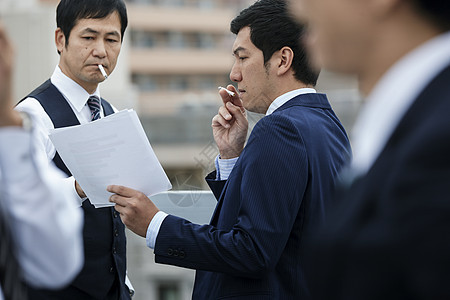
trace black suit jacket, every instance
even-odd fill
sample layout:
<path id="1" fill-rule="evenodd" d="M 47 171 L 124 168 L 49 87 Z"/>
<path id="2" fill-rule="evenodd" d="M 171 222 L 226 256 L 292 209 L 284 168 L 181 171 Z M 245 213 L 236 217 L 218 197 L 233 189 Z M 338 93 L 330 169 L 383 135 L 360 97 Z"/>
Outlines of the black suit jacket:
<path id="1" fill-rule="evenodd" d="M 341 191 L 339 207 L 334 209 L 334 215 L 326 228 L 314 237 L 316 245 L 311 266 L 316 271 L 314 295 L 316 299 L 337 299 L 354 300 L 387 299 L 450 299 L 450 65 L 430 83 L 417 98 L 396 129 L 382 152 L 368 173 Z"/>

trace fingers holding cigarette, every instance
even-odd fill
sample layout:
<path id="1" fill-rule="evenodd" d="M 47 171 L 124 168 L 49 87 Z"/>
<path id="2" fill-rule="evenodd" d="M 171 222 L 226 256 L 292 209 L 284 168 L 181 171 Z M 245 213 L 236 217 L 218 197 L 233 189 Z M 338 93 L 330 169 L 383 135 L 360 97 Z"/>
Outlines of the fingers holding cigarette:
<path id="1" fill-rule="evenodd" d="M 232 116 L 230 111 L 224 106 L 221 106 L 218 113 L 213 119 L 212 124 L 213 127 L 219 127 L 230 128 L 231 126 L 230 124 L 232 120 L 233 116 Z"/>
<path id="2" fill-rule="evenodd" d="M 233 97 L 237 94 L 236 93 L 227 89 L 223 87 L 219 86 L 218 89 L 220 90 L 224 90 L 229 95 L 232 97 Z"/>
<path id="3" fill-rule="evenodd" d="M 245 111 L 243 111 L 241 107 L 234 105 L 230 100 L 224 106 L 220 107 L 217 115 L 213 118 L 212 123 L 212 127 L 222 127 L 228 129 L 236 122 L 241 123 L 245 123 L 246 116 Z"/>
<path id="4" fill-rule="evenodd" d="M 217 88 L 219 89 L 219 95 L 221 96 L 224 106 L 225 104 L 226 106 L 227 102 L 231 102 L 234 105 L 240 107 L 243 112 L 245 111 L 242 101 L 240 98 L 239 94 L 235 87 L 232 85 L 228 85 L 227 88 L 221 87 Z"/>
<path id="5" fill-rule="evenodd" d="M 218 114 L 212 119 L 212 126 L 214 138 L 219 149 L 220 154 L 223 159 L 226 159 L 238 157 L 242 151 L 244 146 L 248 129 L 248 123 L 245 110 L 241 107 L 234 105 L 231 101 L 227 101 L 219 110 Z"/>

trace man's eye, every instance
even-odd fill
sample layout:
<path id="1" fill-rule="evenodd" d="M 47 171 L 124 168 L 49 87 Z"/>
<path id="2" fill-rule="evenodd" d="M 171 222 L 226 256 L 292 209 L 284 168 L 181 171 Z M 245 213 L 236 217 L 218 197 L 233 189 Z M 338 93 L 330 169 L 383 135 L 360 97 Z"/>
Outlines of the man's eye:
<path id="1" fill-rule="evenodd" d="M 118 41 L 119 40 L 112 39 L 108 39 L 106 40 L 110 43 L 117 43 Z"/>
<path id="2" fill-rule="evenodd" d="M 88 40 L 93 40 L 94 38 L 89 36 L 87 37 L 83 37 L 83 39 Z"/>
<path id="3" fill-rule="evenodd" d="M 239 60 L 243 61 L 249 57 L 239 57 Z"/>

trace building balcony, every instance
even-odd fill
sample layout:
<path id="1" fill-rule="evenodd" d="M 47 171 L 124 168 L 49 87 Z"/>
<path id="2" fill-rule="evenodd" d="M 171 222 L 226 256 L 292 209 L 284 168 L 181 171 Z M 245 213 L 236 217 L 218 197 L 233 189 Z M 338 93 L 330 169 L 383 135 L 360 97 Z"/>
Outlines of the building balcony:
<path id="1" fill-rule="evenodd" d="M 199 74 L 216 74 L 221 73 L 228 74 L 231 68 L 233 60 L 230 49 L 219 50 L 189 50 L 153 49 L 131 49 L 129 57 L 130 67 L 130 73 L 167 75 L 174 74 L 184 74 L 188 75 Z"/>
<path id="2" fill-rule="evenodd" d="M 170 7 L 151 5 L 142 5 L 130 3 L 127 6 L 130 28 L 135 29 L 151 31 L 175 31 L 198 32 L 209 32 L 223 33 L 228 31 L 231 20 L 235 17 L 236 12 L 232 9 L 210 9 L 206 10 L 198 8 L 188 7 Z"/>

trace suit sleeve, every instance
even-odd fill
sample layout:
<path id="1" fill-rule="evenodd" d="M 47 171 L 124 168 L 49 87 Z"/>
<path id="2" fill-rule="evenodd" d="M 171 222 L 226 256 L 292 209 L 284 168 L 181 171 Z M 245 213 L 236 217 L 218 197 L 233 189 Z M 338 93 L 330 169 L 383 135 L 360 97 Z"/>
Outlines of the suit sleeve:
<path id="1" fill-rule="evenodd" d="M 168 216 L 164 221 L 156 241 L 155 254 L 155 262 L 200 270 L 225 273 L 244 277 L 257 278 L 264 275 L 265 271 L 274 269 L 289 238 L 294 223 L 299 213 L 308 178 L 308 167 L 305 143 L 296 128 L 286 117 L 273 115 L 263 119 L 257 124 L 241 157 L 237 172 L 242 173 L 242 182 L 229 182 L 226 195 L 222 204 L 222 210 L 231 200 L 226 197 L 240 197 L 240 207 L 230 230 L 222 230 L 210 225 L 197 225 L 174 216 Z"/>

